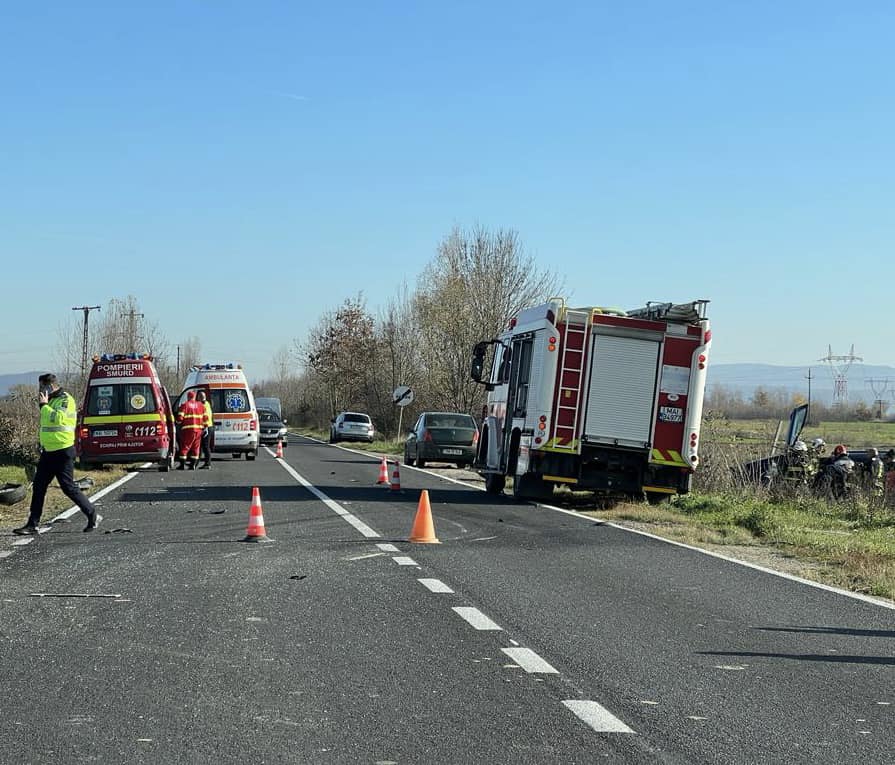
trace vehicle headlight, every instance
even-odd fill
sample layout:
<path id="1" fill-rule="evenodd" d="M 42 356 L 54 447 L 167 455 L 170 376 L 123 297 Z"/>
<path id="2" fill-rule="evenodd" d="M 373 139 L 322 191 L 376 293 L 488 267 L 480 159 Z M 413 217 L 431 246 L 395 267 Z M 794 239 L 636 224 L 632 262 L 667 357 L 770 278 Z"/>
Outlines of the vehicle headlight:
<path id="1" fill-rule="evenodd" d="M 283 436 L 287 434 L 287 427 L 283 427 L 279 429 L 278 434 L 279 436 Z"/>

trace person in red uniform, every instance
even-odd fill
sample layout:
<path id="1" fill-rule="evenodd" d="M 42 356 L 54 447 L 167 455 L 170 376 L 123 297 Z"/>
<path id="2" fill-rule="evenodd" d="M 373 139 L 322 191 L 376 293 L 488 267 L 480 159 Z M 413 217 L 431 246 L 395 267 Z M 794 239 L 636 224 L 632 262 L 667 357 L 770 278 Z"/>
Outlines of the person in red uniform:
<path id="1" fill-rule="evenodd" d="M 187 399 L 178 409 L 177 420 L 180 437 L 180 445 L 178 470 L 183 470 L 188 456 L 189 458 L 189 469 L 194 470 L 198 461 L 200 451 L 202 432 L 204 427 L 205 411 L 204 405 L 197 401 L 195 391 L 190 390 L 187 395 Z"/>

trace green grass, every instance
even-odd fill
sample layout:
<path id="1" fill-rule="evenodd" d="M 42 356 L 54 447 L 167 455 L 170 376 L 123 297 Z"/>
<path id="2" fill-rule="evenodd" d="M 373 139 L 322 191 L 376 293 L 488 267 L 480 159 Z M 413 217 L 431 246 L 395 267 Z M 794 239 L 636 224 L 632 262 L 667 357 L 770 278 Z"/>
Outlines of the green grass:
<path id="1" fill-rule="evenodd" d="M 767 548 L 807 563 L 803 576 L 870 595 L 895 599 L 895 509 L 875 507 L 864 501 L 831 505 L 816 499 L 774 501 L 760 496 L 730 493 L 694 494 L 676 497 L 669 505 L 657 508 L 646 505 L 624 505 L 612 510 L 593 512 L 596 517 L 647 524 L 659 535 L 697 545 L 741 545 Z"/>
<path id="2" fill-rule="evenodd" d="M 810 440 L 817 437 L 822 438 L 829 444 L 843 443 L 852 448 L 861 449 L 870 446 L 895 446 L 895 423 L 879 422 L 829 422 L 823 421 L 815 425 L 806 426 L 801 433 L 802 440 Z M 775 419 L 756 419 L 722 420 L 705 420 L 702 434 L 703 442 L 714 441 L 721 443 L 740 443 L 746 448 L 748 444 L 771 444 L 779 421 Z M 785 437 L 786 424 L 780 434 Z"/>

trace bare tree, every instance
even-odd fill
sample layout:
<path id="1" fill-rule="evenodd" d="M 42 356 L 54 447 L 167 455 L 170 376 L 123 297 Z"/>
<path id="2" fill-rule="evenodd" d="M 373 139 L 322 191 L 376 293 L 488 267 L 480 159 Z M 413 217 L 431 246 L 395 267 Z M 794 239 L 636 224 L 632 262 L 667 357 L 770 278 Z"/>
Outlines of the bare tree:
<path id="1" fill-rule="evenodd" d="M 469 365 L 472 347 L 478 341 L 495 336 L 505 327 L 508 319 L 523 308 L 545 300 L 560 289 L 557 277 L 548 270 L 540 270 L 532 256 L 525 253 L 517 232 L 510 230 L 490 231 L 479 225 L 468 231 L 455 227 L 439 246 L 436 256 L 420 277 L 415 302 L 417 317 L 423 335 L 422 352 L 425 369 L 432 386 L 433 405 L 463 411 L 477 411 L 483 390 L 469 379 Z"/>

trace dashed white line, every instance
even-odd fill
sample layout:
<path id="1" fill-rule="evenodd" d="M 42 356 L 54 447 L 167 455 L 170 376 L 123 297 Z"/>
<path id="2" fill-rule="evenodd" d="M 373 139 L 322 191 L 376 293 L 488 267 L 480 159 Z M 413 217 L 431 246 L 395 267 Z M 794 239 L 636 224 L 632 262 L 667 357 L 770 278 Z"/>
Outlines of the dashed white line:
<path id="1" fill-rule="evenodd" d="M 384 552 L 377 552 L 373 553 L 370 553 L 353 557 L 349 557 L 347 560 L 351 561 L 355 561 L 367 559 L 384 555 Z"/>
<path id="2" fill-rule="evenodd" d="M 558 674 L 558 671 L 531 649 L 522 647 L 500 649 L 528 673 L 545 673 Z"/>
<path id="3" fill-rule="evenodd" d="M 19 539 L 12 542 L 11 541 L 11 545 L 16 547 L 21 546 L 27 545 L 33 542 L 34 537 L 27 537 L 29 538 Z"/>
<path id="4" fill-rule="evenodd" d="M 477 630 L 502 631 L 502 628 L 492 620 L 476 608 L 472 607 L 454 607 L 451 609 Z"/>
<path id="5" fill-rule="evenodd" d="M 392 544 L 388 543 L 379 543 L 375 546 L 380 550 L 387 552 L 400 552 L 399 548 Z"/>
<path id="6" fill-rule="evenodd" d="M 445 593 L 450 594 L 454 592 L 450 587 L 438 579 L 428 578 L 422 578 L 417 580 L 432 593 Z"/>
<path id="7" fill-rule="evenodd" d="M 590 700 L 566 700 L 561 703 L 596 732 L 635 733 L 632 729 L 598 703 Z"/>
<path id="8" fill-rule="evenodd" d="M 12 555 L 14 551 L 10 550 L 5 550 L 7 551 L 0 551 L 0 559 L 8 557 Z"/>
<path id="9" fill-rule="evenodd" d="M 400 566 L 419 566 L 411 557 L 405 556 L 393 556 L 393 560 Z"/>
<path id="10" fill-rule="evenodd" d="M 328 507 L 341 517 L 363 535 L 368 538 L 377 538 L 381 535 L 375 531 L 361 520 L 347 511 L 343 507 L 323 493 L 291 467 L 288 463 L 283 460 L 279 460 L 280 465 L 299 483 L 303 486 Z"/>

